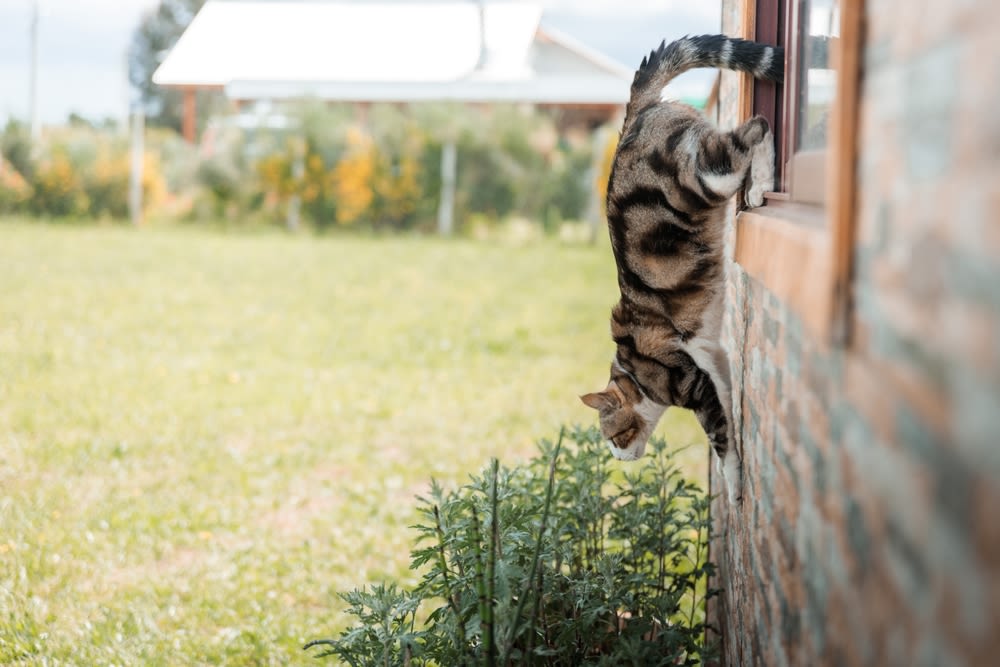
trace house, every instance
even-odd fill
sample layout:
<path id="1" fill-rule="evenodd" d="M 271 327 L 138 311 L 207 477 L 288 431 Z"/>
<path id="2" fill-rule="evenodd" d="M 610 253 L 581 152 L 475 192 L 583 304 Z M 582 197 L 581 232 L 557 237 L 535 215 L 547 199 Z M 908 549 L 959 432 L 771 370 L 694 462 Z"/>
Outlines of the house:
<path id="1" fill-rule="evenodd" d="M 713 479 L 717 585 L 724 590 L 711 611 L 721 632 L 724 665 L 917 665 L 957 667 L 996 664 L 1000 651 L 1000 414 L 1000 47 L 996 38 L 1000 7 L 994 0 L 913 3 L 909 0 L 723 0 L 723 32 L 787 46 L 786 82 L 782 88 L 726 72 L 720 85 L 720 122 L 729 128 L 757 112 L 769 118 L 775 131 L 780 175 L 777 190 L 760 209 L 735 211 L 730 228 L 729 304 L 724 336 L 733 374 L 735 419 L 744 463 L 743 504 L 728 505 L 720 478 Z"/>
<path id="2" fill-rule="evenodd" d="M 541 6 L 524 2 L 339 2 L 268 2 L 211 0 L 205 4 L 152 78 L 156 84 L 185 91 L 184 136 L 193 142 L 197 135 L 194 92 L 199 89 L 219 90 L 243 108 L 268 107 L 282 101 L 305 98 L 352 103 L 450 101 L 484 104 L 502 102 L 523 103 L 566 110 L 581 122 L 601 124 L 620 114 L 627 99 L 633 71 L 556 31 L 541 27 Z"/>
<path id="3" fill-rule="evenodd" d="M 596 129 L 621 115 L 628 97 L 632 71 L 563 34 L 540 26 L 542 11 L 538 4 L 506 1 L 490 2 L 271 2 L 211 0 L 204 5 L 152 78 L 156 84 L 184 90 L 183 136 L 192 143 L 197 139 L 196 90 L 221 90 L 240 110 L 235 121 L 244 126 L 282 127 L 288 122 L 281 107 L 289 101 L 307 98 L 355 104 L 361 112 L 371 103 L 455 102 L 472 104 L 515 103 L 559 110 L 561 127 Z M 448 235 L 453 228 L 456 149 L 451 142 L 442 151 L 438 231 Z M 289 227 L 297 226 L 297 203 L 289 209 Z M 597 227 L 599 206 L 595 200 L 591 207 L 591 225 Z M 596 145 L 604 140 L 599 132 L 593 139 Z"/>

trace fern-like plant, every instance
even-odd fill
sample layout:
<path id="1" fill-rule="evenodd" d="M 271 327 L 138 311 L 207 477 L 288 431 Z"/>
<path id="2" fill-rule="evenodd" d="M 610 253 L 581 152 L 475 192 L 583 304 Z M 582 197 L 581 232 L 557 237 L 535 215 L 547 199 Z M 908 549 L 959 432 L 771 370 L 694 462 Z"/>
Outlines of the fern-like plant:
<path id="1" fill-rule="evenodd" d="M 597 429 L 576 429 L 540 443 L 540 455 L 522 466 L 507 469 L 494 460 L 488 469 L 457 490 L 446 491 L 434 482 L 429 497 L 419 499 L 418 543 L 411 553 L 412 567 L 425 573 L 414 590 L 399 590 L 393 585 L 380 585 L 342 595 L 357 623 L 336 638 L 311 641 L 305 648 L 322 647 L 317 657 L 335 656 L 348 665 L 678 665 L 700 664 L 706 657 L 704 606 L 713 592 L 706 585 L 714 567 L 707 560 L 710 525 L 708 496 L 680 473 L 663 441 L 654 439 L 646 459 L 622 472 L 615 471 Z"/>

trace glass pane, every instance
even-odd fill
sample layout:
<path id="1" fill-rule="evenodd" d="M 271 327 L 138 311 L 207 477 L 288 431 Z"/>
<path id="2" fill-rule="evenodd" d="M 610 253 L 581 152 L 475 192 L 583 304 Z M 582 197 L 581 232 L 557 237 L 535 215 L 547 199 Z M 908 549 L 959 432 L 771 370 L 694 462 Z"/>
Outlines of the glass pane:
<path id="1" fill-rule="evenodd" d="M 797 150 L 821 150 L 826 147 L 828 119 L 836 84 L 836 73 L 833 68 L 832 51 L 833 38 L 839 37 L 840 15 L 840 0 L 802 0 L 799 9 L 799 50 L 800 74 L 796 124 L 797 128 Z"/>

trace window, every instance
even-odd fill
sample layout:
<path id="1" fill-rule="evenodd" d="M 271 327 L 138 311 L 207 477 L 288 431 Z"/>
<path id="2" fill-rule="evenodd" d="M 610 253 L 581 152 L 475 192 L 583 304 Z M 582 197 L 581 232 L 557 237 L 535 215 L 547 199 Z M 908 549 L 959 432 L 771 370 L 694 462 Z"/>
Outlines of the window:
<path id="1" fill-rule="evenodd" d="M 776 191 L 767 195 L 764 207 L 740 212 L 737 218 L 736 261 L 796 310 L 811 330 L 829 340 L 844 341 L 847 333 L 846 321 L 854 204 L 854 173 L 861 0 L 739 0 L 742 4 L 743 37 L 786 47 L 786 79 L 782 86 L 744 76 L 739 89 L 741 115 L 745 118 L 757 113 L 769 119 L 776 141 Z"/>
<path id="2" fill-rule="evenodd" d="M 755 82 L 753 90 L 753 112 L 767 117 L 774 128 L 778 147 L 776 158 L 779 189 L 785 196 L 771 199 L 822 205 L 826 196 L 825 180 L 830 119 L 836 87 L 835 53 L 838 43 L 841 21 L 841 0 L 756 0 L 755 40 L 784 46 L 788 52 L 786 80 L 784 87 L 762 81 Z"/>

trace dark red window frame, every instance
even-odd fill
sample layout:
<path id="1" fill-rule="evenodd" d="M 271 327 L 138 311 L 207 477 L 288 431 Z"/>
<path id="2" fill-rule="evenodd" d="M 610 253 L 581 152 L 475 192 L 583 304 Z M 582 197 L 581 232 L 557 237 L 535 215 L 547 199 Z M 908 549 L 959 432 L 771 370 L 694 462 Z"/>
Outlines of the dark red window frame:
<path id="1" fill-rule="evenodd" d="M 785 191 L 785 165 L 789 157 L 784 120 L 785 116 L 785 104 L 784 85 L 759 79 L 754 81 L 752 111 L 754 115 L 761 115 L 769 121 L 775 141 L 776 179 L 779 191 Z M 786 4 L 797 0 L 757 0 L 754 38 L 757 42 L 787 47 Z M 785 78 L 786 84 L 794 85 L 796 78 L 793 71 L 787 71 Z M 786 63 L 793 66 L 795 58 L 786 57 Z"/>

